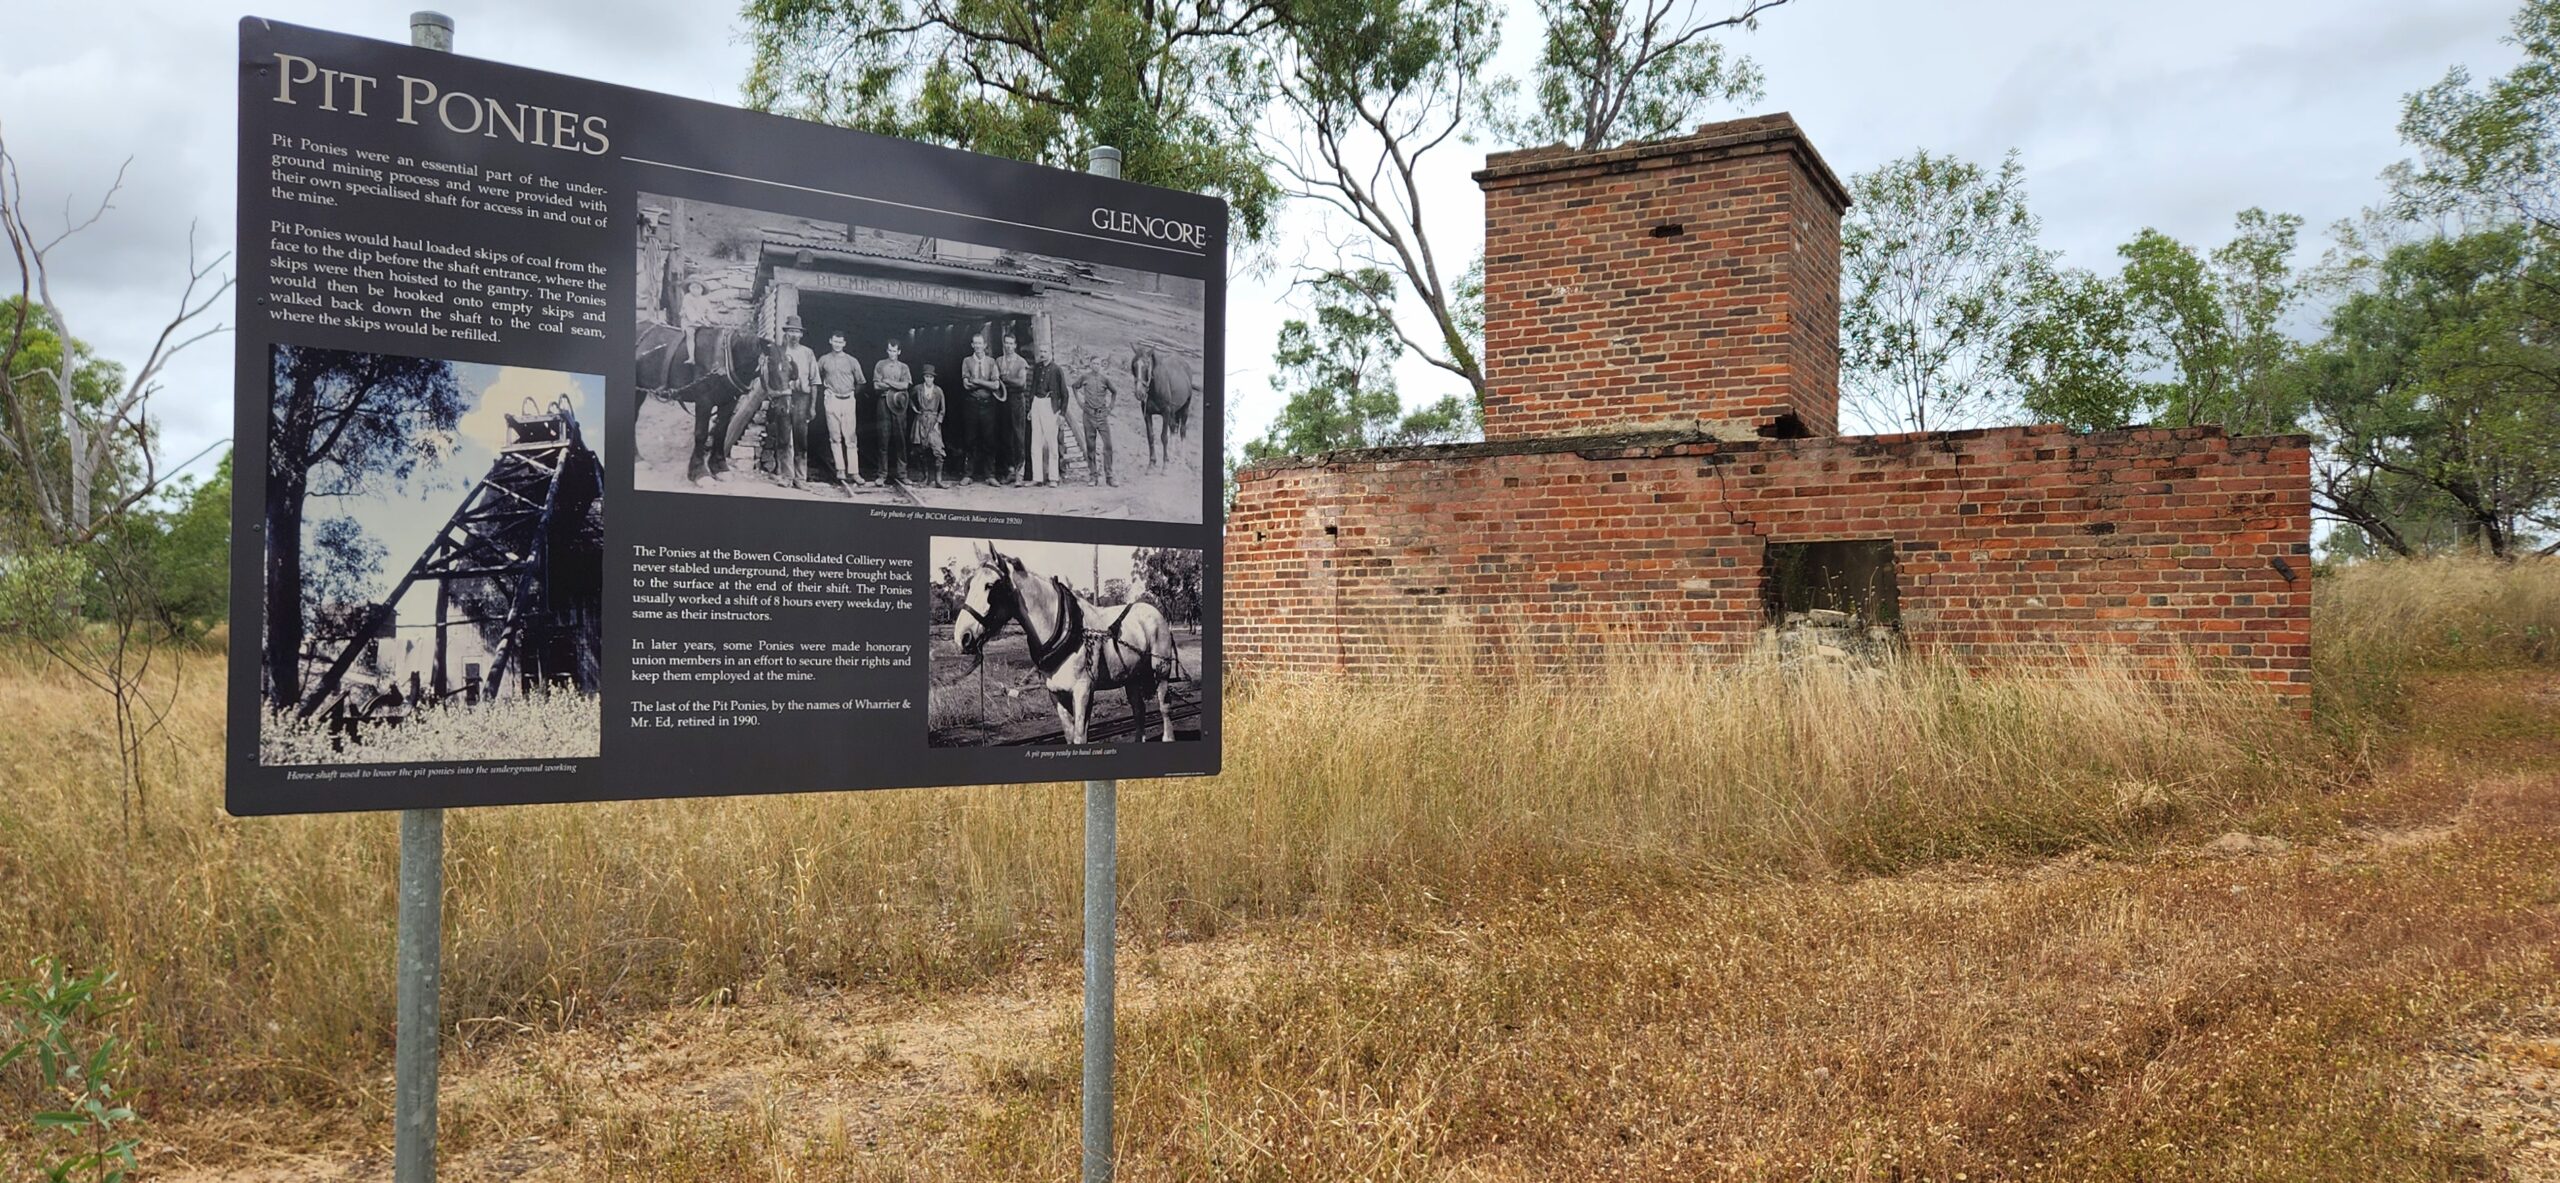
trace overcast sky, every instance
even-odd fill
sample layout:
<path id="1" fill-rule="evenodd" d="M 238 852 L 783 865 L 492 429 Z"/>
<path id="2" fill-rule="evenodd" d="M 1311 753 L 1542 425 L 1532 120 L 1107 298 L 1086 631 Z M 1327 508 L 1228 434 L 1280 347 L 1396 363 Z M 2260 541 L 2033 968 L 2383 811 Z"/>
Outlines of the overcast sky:
<path id="1" fill-rule="evenodd" d="M 2376 173 L 2405 154 L 2393 133 L 2400 98 L 2462 63 L 2483 76 L 2511 65 L 2514 51 L 2498 43 L 2517 0 L 2156 0 L 2140 4 L 1998 0 L 1796 0 L 1735 41 L 1765 69 L 1768 95 L 1745 112 L 1789 110 L 1844 177 L 1920 147 L 1986 161 L 2017 147 L 2048 243 L 2076 264 L 2109 267 L 2113 246 L 2149 225 L 2196 243 L 2219 243 L 2236 211 L 2254 205 L 2303 215 L 2315 229 L 2351 215 L 2377 197 Z M 74 330 L 114 360 L 137 359 L 179 295 L 192 220 L 204 250 L 230 251 L 236 116 L 231 68 L 239 10 L 173 0 L 18 6 L 0 43 L 0 131 L 25 174 L 32 207 L 95 200 L 127 157 L 133 161 L 114 211 L 56 259 L 56 290 Z M 749 56 L 730 5 L 669 0 L 527 4 L 448 0 L 460 53 L 658 91 L 735 104 Z M 1276 409 L 1266 363 L 1286 302 L 1286 273 L 1230 287 L 1228 390 L 1238 434 L 1257 434 Z M 174 369 L 162 409 L 173 456 L 184 456 L 229 432 L 229 338 L 200 345 Z M 1481 198 L 1467 178 L 1484 149 L 1461 146 L 1432 173 L 1446 259 L 1471 259 L 1481 240 Z M 413 3 L 293 1 L 263 5 L 255 15 L 401 41 Z M 1535 50 L 1535 15 L 1518 2 L 1501 60 L 1518 70 Z M 1454 389 L 1423 366 L 1406 367 L 1408 401 Z"/>
<path id="2" fill-rule="evenodd" d="M 390 593 L 437 534 L 442 532 L 472 486 L 488 472 L 509 440 L 504 419 L 520 412 L 528 398 L 539 411 L 564 395 L 581 424 L 600 424 L 604 395 L 603 379 L 593 375 L 471 363 L 455 363 L 455 380 L 471 405 L 457 425 L 453 447 L 442 460 L 406 482 L 377 482 L 361 495 L 332 498 L 315 506 L 305 524 L 305 539 L 314 537 L 324 519 L 343 516 L 354 518 L 372 540 L 384 546 L 383 560 L 367 596 L 377 601 Z M 601 456 L 605 448 L 604 432 L 588 428 L 581 438 Z M 403 599 L 433 601 L 426 584 L 419 584 Z M 416 601 L 402 610 L 412 622 L 421 618 Z"/>

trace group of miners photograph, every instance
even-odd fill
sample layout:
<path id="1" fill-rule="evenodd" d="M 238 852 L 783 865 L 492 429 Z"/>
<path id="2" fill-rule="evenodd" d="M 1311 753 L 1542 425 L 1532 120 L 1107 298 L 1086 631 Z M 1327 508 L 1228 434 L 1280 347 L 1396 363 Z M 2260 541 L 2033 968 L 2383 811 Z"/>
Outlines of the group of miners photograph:
<path id="1" fill-rule="evenodd" d="M 1205 446 L 1191 421 L 1205 371 L 1202 282 L 1070 259 L 679 198 L 644 195 L 637 292 L 635 481 L 642 490 L 848 501 L 1180 522 L 1202 520 Z"/>
<path id="2" fill-rule="evenodd" d="M 811 479 L 811 456 L 839 487 L 917 484 L 940 489 L 953 484 L 1057 487 L 1071 452 L 1085 485 L 1118 487 L 1115 451 L 1108 424 L 1145 355 L 1134 358 L 1131 372 L 1116 376 L 1088 352 L 1063 366 L 1044 345 L 1025 357 L 1016 334 L 1007 331 L 991 352 L 985 333 L 974 334 L 956 375 L 941 375 L 934 364 L 909 365 L 897 336 L 876 343 L 877 355 L 868 367 L 851 349 L 844 328 L 828 332 L 823 355 L 808 346 L 801 318 L 792 315 L 782 324 L 782 358 L 774 381 L 783 393 L 765 400 L 774 473 L 795 487 Z M 784 430 L 770 430 L 775 406 L 780 407 Z M 697 439 L 697 451 L 708 446 L 708 432 Z"/>

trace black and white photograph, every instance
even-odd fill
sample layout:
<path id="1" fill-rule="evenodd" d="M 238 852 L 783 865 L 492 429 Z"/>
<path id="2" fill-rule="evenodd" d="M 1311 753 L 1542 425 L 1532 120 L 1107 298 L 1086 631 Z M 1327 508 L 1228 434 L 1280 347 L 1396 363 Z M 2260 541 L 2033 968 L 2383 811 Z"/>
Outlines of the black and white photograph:
<path id="1" fill-rule="evenodd" d="M 1201 422 L 1205 286 L 1201 280 L 644 192 L 638 241 L 635 485 L 637 489 L 1183 523 L 1201 522 L 1205 465 Z"/>
<path id="2" fill-rule="evenodd" d="M 602 376 L 280 344 L 272 349 L 259 760 L 264 765 L 377 764 L 596 757 L 600 741 L 603 551 Z"/>
<path id="3" fill-rule="evenodd" d="M 932 747 L 1056 746 L 1199 740 L 1199 710 L 1204 552 L 1194 549 L 937 536 L 930 546 L 931 603 L 929 741 Z"/>

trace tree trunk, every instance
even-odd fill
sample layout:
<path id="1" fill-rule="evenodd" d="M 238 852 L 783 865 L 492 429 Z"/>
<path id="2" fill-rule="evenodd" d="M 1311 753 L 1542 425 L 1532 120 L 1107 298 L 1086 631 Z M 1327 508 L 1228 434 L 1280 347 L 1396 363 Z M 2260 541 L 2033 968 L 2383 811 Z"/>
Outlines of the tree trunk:
<path id="1" fill-rule="evenodd" d="M 306 485 L 301 475 L 272 474 L 266 493 L 265 524 L 266 573 L 264 611 L 268 701 L 271 709 L 287 709 L 299 704 L 299 654 L 304 642 L 304 622 L 301 602 L 304 571 L 301 547 Z"/>
<path id="2" fill-rule="evenodd" d="M 67 386 L 63 386 L 61 397 L 65 405 L 64 417 L 70 510 L 66 541 L 87 537 L 98 525 L 92 521 L 94 487 L 96 476 L 94 458 L 90 456 L 90 436 L 77 417 L 76 406 Z"/>

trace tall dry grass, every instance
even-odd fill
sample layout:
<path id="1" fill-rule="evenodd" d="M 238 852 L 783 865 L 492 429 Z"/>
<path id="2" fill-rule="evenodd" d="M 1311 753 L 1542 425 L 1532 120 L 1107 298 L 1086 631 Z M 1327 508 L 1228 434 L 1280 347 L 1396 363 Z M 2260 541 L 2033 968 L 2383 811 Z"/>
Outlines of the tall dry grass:
<path id="1" fill-rule="evenodd" d="M 2167 686 L 2101 660 L 2013 679 L 1916 662 L 1852 679 L 1628 660 L 1575 683 L 1449 677 L 1427 688 L 1265 681 L 1228 703 L 1224 777 L 1129 784 L 1121 808 L 1124 935 L 1141 942 L 1204 936 L 1240 921 L 1318 914 L 1400 925 L 1527 897 L 1567 880 L 1578 890 L 1882 872 L 1947 858 L 2015 858 L 2082 846 L 2141 845 L 2311 792 L 2329 752 L 2298 719 L 2254 691 L 2200 676 Z M 444 1007 L 450 1032 L 467 1039 L 790 985 L 864 982 L 923 991 L 965 985 L 1032 959 L 1072 960 L 1078 942 L 1080 799 L 1070 786 L 968 792 L 895 792 L 470 810 L 449 816 Z M 43 954 L 119 969 L 136 988 L 143 1080 L 160 1106 L 227 1098 L 386 1102 L 396 826 L 380 814 L 234 820 L 221 813 L 219 658 L 207 653 L 179 666 L 189 685 L 152 760 L 151 814 L 130 836 L 116 825 L 112 739 L 93 695 L 62 673 L 15 654 L 0 663 L 0 945 L 0 968 Z M 2322 592 L 2323 653 L 2396 636 L 2373 621 L 2391 597 L 2340 578 Z"/>
<path id="2" fill-rule="evenodd" d="M 2560 557 L 2503 562 L 2478 557 L 2450 556 L 2423 559 L 2361 562 L 2321 576 L 2315 584 L 2314 705 L 2328 731 L 2352 736 L 2374 723 L 2395 720 L 2408 697 L 2407 679 L 2429 671 L 2560 663 Z"/>
<path id="3" fill-rule="evenodd" d="M 2475 668 L 2560 661 L 2560 557 L 2529 558 L 2512 562 L 2453 556 L 2356 564 L 2323 576 L 2318 585 L 2317 641 L 2331 650 L 2418 668 Z"/>
<path id="4" fill-rule="evenodd" d="M 570 690 L 542 690 L 476 704 L 421 707 L 395 727 L 368 727 L 359 743 L 345 743 L 332 734 L 327 717 L 297 718 L 291 710 L 269 712 L 261 725 L 260 760 L 267 765 L 317 765 L 363 763 L 417 763 L 482 758 L 526 760 L 592 758 L 600 752 L 601 714 L 599 697 Z"/>
<path id="5" fill-rule="evenodd" d="M 1890 869 L 1940 857 L 2005 855 L 2132 840 L 2181 812 L 2221 814 L 2295 775 L 2264 740 L 2297 725 L 2247 692 L 2201 684 L 2168 693 L 2103 664 L 2037 681 L 1988 680 L 1920 664 L 1858 681 L 1658 665 L 1617 668 L 1588 686 L 1458 683 L 1429 691 L 1268 682 L 1230 706 L 1225 777 L 1130 784 L 1121 807 L 1126 924 L 1137 940 L 1204 935 L 1239 919 L 1362 909 L 1391 918 L 1520 895 L 1556 878 L 1687 881 Z M 557 1024 L 786 983 L 862 981 L 929 989 L 967 983 L 1031 957 L 1072 958 L 1078 938 L 1080 807 L 1075 791 L 1059 786 L 963 793 L 905 792 L 456 811 L 448 820 L 446 1015 L 465 1035 L 517 1024 Z M 92 702 L 60 674 L 22 664 L 0 681 L 0 712 L 18 722 L 0 742 L 0 893 L 22 902 L 0 918 L 0 965 L 45 952 L 122 970 L 139 990 L 147 1081 L 166 1097 L 371 1096 L 390 1029 L 395 826 L 379 815 L 234 820 L 220 813 L 218 684 L 205 657 L 172 728 L 148 825 L 124 839 L 110 807 L 113 766 Z"/>

